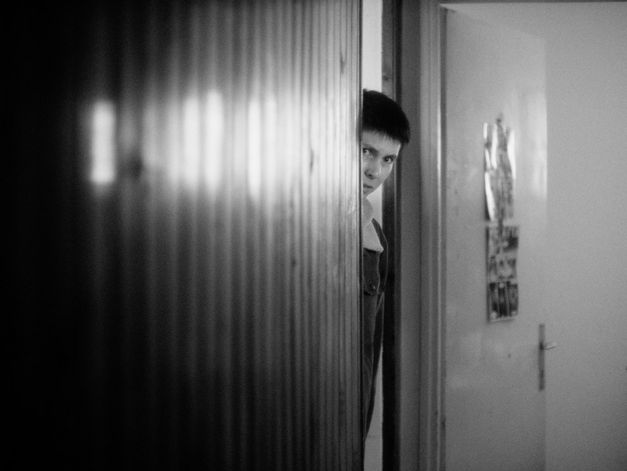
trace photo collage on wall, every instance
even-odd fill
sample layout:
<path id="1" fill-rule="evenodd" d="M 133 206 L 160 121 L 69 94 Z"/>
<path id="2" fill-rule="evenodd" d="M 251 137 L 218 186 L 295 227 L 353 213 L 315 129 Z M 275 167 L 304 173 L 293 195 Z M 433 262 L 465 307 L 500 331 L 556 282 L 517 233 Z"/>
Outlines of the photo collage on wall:
<path id="1" fill-rule="evenodd" d="M 512 320 L 518 313 L 518 297 L 517 257 L 519 237 L 519 226 L 506 223 L 514 217 L 514 187 L 515 173 L 513 147 L 514 141 L 512 131 L 503 125 L 503 117 L 499 116 L 494 124 L 485 123 L 483 128 L 484 146 L 485 178 L 486 210 L 489 222 L 487 229 L 487 293 L 488 321 Z"/>

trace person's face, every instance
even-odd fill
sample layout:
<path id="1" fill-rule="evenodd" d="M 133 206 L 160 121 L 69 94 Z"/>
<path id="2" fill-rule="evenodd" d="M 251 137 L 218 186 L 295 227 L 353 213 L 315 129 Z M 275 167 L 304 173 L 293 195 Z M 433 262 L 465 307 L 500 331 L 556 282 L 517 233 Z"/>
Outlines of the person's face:
<path id="1" fill-rule="evenodd" d="M 401 148 L 400 142 L 384 134 L 374 131 L 367 130 L 362 132 L 362 139 L 361 143 L 362 155 L 362 191 L 364 196 L 368 195 L 378 188 L 390 174 L 392 170 Z"/>

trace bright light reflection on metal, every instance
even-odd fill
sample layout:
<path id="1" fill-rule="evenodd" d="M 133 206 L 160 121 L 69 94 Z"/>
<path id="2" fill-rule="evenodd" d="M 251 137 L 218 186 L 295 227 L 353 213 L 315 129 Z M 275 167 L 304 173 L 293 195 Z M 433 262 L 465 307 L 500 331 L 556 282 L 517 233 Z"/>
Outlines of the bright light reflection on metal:
<path id="1" fill-rule="evenodd" d="M 248 104 L 247 124 L 248 128 L 247 153 L 247 183 L 250 196 L 256 200 L 261 196 L 262 186 L 267 194 L 278 194 L 281 180 L 288 178 L 289 169 L 285 162 L 291 156 L 286 154 L 285 149 L 279 148 L 278 141 L 279 124 L 276 100 L 272 97 L 265 97 L 263 104 L 255 100 Z"/>
<path id="2" fill-rule="evenodd" d="M 284 177 L 285 167 L 284 161 L 286 156 L 279 148 L 277 141 L 278 126 L 277 117 L 277 105 L 275 100 L 268 98 L 265 104 L 265 110 L 263 123 L 265 128 L 264 137 L 264 161 L 268 163 L 264 167 L 264 180 L 268 190 L 275 192 L 278 190 L 280 179 Z"/>
<path id="3" fill-rule="evenodd" d="M 94 184 L 103 185 L 112 183 L 116 179 L 115 152 L 115 133 L 116 121 L 114 105 L 108 101 L 99 101 L 95 103 L 92 117 L 91 136 L 91 162 L 90 179 Z"/>
<path id="4" fill-rule="evenodd" d="M 164 168 L 169 179 L 172 185 L 176 188 L 181 178 L 181 150 L 182 146 L 180 140 L 180 106 L 177 100 L 170 99 L 165 108 L 165 118 L 166 122 L 162 131 L 163 135 L 162 139 L 164 151 L 163 156 L 164 164 Z"/>
<path id="5" fill-rule="evenodd" d="M 161 149 L 159 140 L 160 136 L 158 125 L 158 108 L 154 101 L 147 104 L 144 110 L 143 121 L 143 129 L 146 131 L 142 133 L 142 154 L 147 168 L 153 176 L 160 168 L 160 151 Z"/>
<path id="6" fill-rule="evenodd" d="M 251 101 L 248 106 L 248 114 L 247 125 L 248 129 L 247 152 L 247 176 L 248 190 L 251 196 L 255 199 L 259 198 L 261 189 L 262 153 L 262 136 L 261 129 L 262 125 L 261 114 L 261 107 L 259 101 Z"/>
<path id="7" fill-rule="evenodd" d="M 296 155 L 297 157 L 299 151 L 298 126 L 298 122 L 296 114 L 293 107 L 287 106 L 283 113 L 282 110 L 281 125 L 284 146 L 282 146 L 283 165 L 285 169 L 285 176 L 286 180 L 291 178 L 294 175 L 297 163 Z"/>
<path id="8" fill-rule="evenodd" d="M 201 150 L 199 101 L 197 97 L 191 96 L 186 98 L 183 109 L 183 160 L 181 169 L 183 181 L 190 187 L 195 187 L 198 181 L 200 166 L 200 158 Z"/>
<path id="9" fill-rule="evenodd" d="M 204 152 L 206 157 L 204 160 L 204 169 L 205 183 L 210 190 L 216 190 L 220 180 L 222 169 L 221 164 L 224 157 L 222 156 L 224 127 L 223 112 L 223 103 L 221 95 L 216 90 L 211 90 L 206 94 L 205 113 Z"/>

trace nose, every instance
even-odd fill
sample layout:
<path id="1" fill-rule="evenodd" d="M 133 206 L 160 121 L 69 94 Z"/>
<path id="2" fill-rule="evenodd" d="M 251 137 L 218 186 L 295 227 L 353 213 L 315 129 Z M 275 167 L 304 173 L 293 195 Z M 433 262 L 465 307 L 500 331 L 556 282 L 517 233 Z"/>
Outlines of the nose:
<path id="1" fill-rule="evenodd" d="M 381 167 L 380 162 L 376 159 L 368 159 L 364 164 L 364 175 L 371 179 L 375 179 L 379 176 L 381 171 Z"/>

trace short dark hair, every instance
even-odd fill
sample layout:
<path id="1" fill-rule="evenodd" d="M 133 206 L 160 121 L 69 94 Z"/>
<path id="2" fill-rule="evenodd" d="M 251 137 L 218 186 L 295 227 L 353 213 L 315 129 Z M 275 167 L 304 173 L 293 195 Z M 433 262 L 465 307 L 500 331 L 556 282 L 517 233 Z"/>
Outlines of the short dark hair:
<path id="1" fill-rule="evenodd" d="M 398 141 L 403 145 L 409 143 L 410 135 L 409 122 L 402 108 L 393 100 L 381 92 L 370 90 L 363 90 L 362 115 L 362 131 L 370 131 L 379 132 Z"/>

